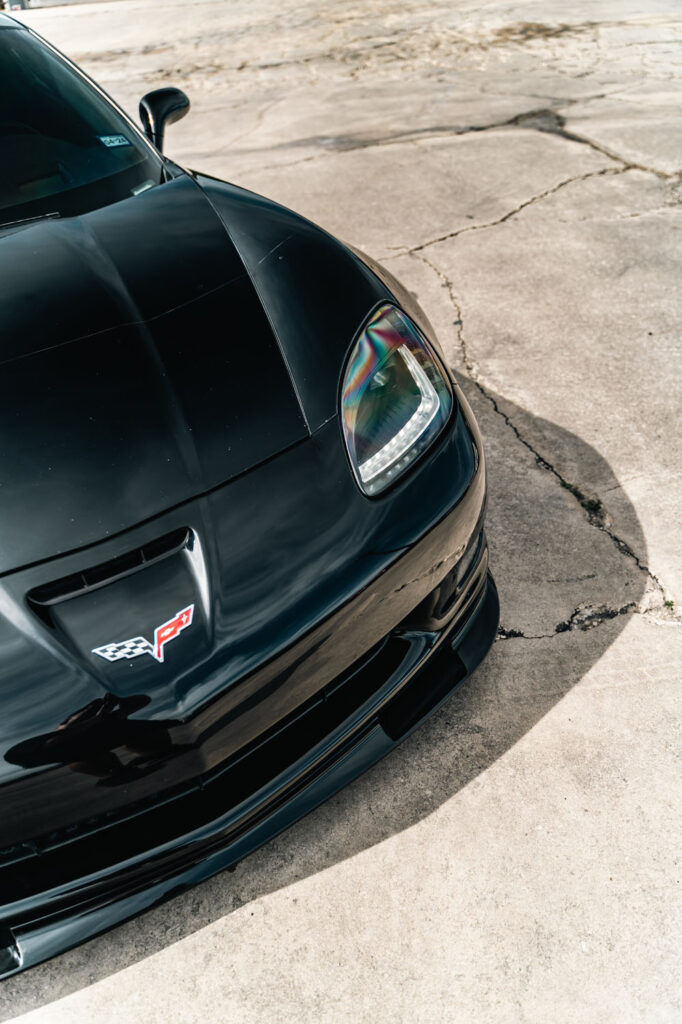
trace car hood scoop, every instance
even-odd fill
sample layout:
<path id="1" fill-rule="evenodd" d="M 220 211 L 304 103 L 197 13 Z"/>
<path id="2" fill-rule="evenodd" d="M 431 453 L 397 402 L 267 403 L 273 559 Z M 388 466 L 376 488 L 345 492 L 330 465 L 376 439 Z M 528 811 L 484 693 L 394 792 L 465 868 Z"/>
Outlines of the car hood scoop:
<path id="1" fill-rule="evenodd" d="M 0 237 L 0 305 L 4 325 L 0 348 L 0 489 L 3 511 L 0 539 L 0 574 L 82 547 L 124 530 L 227 481 L 304 438 L 308 433 L 284 360 L 253 285 L 234 246 L 208 200 L 190 177 L 184 175 L 148 192 L 78 218 L 46 221 Z"/>
<path id="2" fill-rule="evenodd" d="M 56 640 L 81 664 L 87 665 L 104 690 L 125 701 L 143 692 L 148 701 L 159 698 L 175 707 L 174 687 L 193 674 L 211 651 L 212 629 L 207 567 L 201 542 L 193 530 L 182 527 L 110 561 L 32 589 L 27 596 L 29 605 L 50 629 Z M 101 726 L 104 707 L 93 719 L 95 728 Z M 83 727 L 80 712 L 76 717 L 78 736 Z"/>

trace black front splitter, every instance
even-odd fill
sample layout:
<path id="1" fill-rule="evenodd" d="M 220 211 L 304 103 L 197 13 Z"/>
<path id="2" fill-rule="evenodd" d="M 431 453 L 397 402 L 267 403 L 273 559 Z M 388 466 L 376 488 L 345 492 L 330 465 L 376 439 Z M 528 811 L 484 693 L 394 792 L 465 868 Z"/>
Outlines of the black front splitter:
<path id="1" fill-rule="evenodd" d="M 494 580 L 487 574 L 476 604 L 463 627 L 456 625 L 426 649 L 407 677 L 397 682 L 392 693 L 369 715 L 355 714 L 282 776 L 250 800 L 251 813 L 241 815 L 242 828 L 221 819 L 202 831 L 201 837 L 187 836 L 183 847 L 171 851 L 153 851 L 142 873 L 136 865 L 119 865 L 105 878 L 84 879 L 36 904 L 34 917 L 26 906 L 20 908 L 21 923 L 13 924 L 11 917 L 0 924 L 0 979 L 61 953 L 184 891 L 236 863 L 308 813 L 392 750 L 447 699 L 456 687 L 473 673 L 494 641 L 499 620 L 499 603 Z"/>

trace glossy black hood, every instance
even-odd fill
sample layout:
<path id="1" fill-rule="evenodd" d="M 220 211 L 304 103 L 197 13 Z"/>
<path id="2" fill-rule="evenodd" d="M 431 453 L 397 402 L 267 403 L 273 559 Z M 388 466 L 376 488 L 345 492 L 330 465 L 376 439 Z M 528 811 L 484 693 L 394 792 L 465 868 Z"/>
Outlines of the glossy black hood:
<path id="1" fill-rule="evenodd" d="M 49 220 L 0 234 L 0 429 L 2 441 L 0 468 L 0 573 L 91 544 L 129 528 L 230 479 L 307 436 L 308 431 L 292 381 L 266 313 L 239 254 L 209 200 L 191 177 L 184 174 L 158 188 L 77 218 Z"/>

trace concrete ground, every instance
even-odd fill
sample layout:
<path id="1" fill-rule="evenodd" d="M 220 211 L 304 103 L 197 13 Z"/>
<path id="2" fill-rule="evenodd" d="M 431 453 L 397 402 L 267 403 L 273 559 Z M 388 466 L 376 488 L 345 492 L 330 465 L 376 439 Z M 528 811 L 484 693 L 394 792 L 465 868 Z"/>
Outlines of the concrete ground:
<path id="1" fill-rule="evenodd" d="M 682 550 L 680 425 L 682 421 L 682 11 L 678 0 L 431 0 L 201 0 L 123 1 L 30 11 L 22 16 L 98 79 L 133 114 L 143 91 L 171 82 L 189 92 L 194 112 L 167 134 L 167 152 L 176 159 L 282 200 L 383 261 L 419 295 L 474 406 L 487 443 L 490 485 L 489 540 L 502 603 L 501 634 L 485 666 L 435 717 L 383 763 L 237 868 L 88 944 L 6 983 L 0 990 L 0 1016 L 29 1022 L 278 1022 L 650 1024 L 682 1020 L 680 877 L 680 718 Z"/>

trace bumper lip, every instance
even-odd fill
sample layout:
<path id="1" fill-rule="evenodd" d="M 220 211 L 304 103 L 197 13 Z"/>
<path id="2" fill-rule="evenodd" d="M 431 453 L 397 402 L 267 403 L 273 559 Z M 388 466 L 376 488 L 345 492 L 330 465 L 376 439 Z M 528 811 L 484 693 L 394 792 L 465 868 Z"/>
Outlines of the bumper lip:
<path id="1" fill-rule="evenodd" d="M 382 758 L 428 718 L 478 666 L 495 640 L 499 618 L 499 601 L 493 579 L 488 572 L 464 625 L 458 622 L 423 643 L 416 656 L 382 700 L 358 710 L 289 770 L 251 798 L 252 812 L 239 815 L 245 823 L 241 831 L 219 820 L 202 830 L 205 834 L 198 845 L 192 836 L 185 837 L 171 868 L 159 868 L 154 877 L 155 850 L 149 856 L 144 878 L 120 864 L 110 871 L 108 879 L 81 879 L 48 908 L 41 896 L 32 898 L 33 916 L 25 905 L 21 916 L 26 923 L 11 926 L 16 904 L 2 909 L 5 927 L 0 929 L 0 979 L 46 960 L 162 902 L 233 865 L 297 821 Z M 405 714 L 405 698 L 414 683 L 416 701 L 412 710 Z M 396 709 L 398 696 L 402 703 L 397 720 L 390 710 Z"/>

